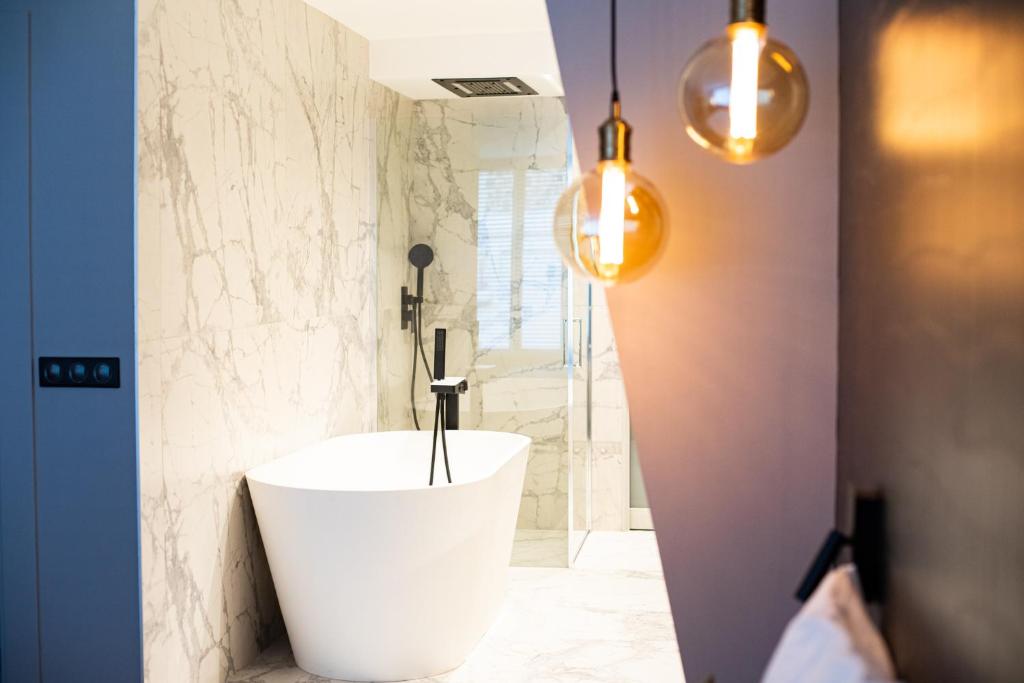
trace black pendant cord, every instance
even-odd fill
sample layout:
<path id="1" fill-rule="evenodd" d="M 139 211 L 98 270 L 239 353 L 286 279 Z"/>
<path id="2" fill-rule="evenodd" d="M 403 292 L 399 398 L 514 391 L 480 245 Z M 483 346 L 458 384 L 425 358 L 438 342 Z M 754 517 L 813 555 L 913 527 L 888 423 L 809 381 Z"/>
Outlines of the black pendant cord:
<path id="1" fill-rule="evenodd" d="M 622 119 L 617 66 L 618 59 L 617 38 L 617 0 L 610 0 L 610 65 L 611 87 L 610 117 L 598 127 L 599 141 L 599 161 L 630 162 L 630 147 L 631 127 Z"/>
<path id="2" fill-rule="evenodd" d="M 617 65 L 617 0 L 610 0 L 611 11 L 610 34 L 610 58 L 612 90 L 611 99 L 611 109 L 613 117 L 618 115 L 618 106 L 620 102 L 618 86 Z"/>

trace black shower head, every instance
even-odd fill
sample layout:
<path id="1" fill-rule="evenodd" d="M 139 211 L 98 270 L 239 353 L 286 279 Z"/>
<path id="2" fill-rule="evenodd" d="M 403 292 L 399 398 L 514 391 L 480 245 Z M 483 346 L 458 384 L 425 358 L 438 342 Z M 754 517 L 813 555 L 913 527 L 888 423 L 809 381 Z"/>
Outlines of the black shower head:
<path id="1" fill-rule="evenodd" d="M 409 260 L 412 265 L 417 268 L 417 283 L 416 298 L 422 302 L 423 290 L 423 277 L 424 269 L 431 264 L 434 258 L 433 250 L 428 245 L 420 243 L 413 246 L 409 252 Z"/>
<path id="2" fill-rule="evenodd" d="M 420 243 L 413 246 L 410 250 L 408 256 L 412 265 L 419 269 L 423 269 L 432 263 L 434 256 L 433 250 L 428 245 Z"/>

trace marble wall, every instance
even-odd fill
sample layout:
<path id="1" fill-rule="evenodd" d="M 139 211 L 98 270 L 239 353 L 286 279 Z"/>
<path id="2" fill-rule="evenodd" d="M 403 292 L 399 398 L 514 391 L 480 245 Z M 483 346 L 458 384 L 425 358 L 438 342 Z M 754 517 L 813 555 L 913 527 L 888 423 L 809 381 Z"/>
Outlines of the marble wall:
<path id="1" fill-rule="evenodd" d="M 378 315 L 377 337 L 378 419 L 379 428 L 384 430 L 409 429 L 413 427 L 410 393 L 413 345 L 410 332 L 401 328 L 400 288 L 404 285 L 414 289 L 415 277 L 408 260 L 412 206 L 412 171 L 411 160 L 414 101 L 374 82 L 371 87 L 371 107 L 375 114 L 372 127 L 376 156 L 377 199 L 375 203 L 376 223 L 379 227 L 377 246 L 377 287 L 376 300 Z"/>
<path id="2" fill-rule="evenodd" d="M 219 682 L 282 632 L 276 600 L 243 477 L 246 469 L 327 436 L 376 428 L 376 258 L 374 137 L 388 127 L 371 125 L 371 105 L 391 100 L 370 95 L 367 41 L 297 0 L 141 0 L 139 10 L 138 100 L 139 118 L 138 254 L 141 463 L 145 677 L 150 683 Z"/>

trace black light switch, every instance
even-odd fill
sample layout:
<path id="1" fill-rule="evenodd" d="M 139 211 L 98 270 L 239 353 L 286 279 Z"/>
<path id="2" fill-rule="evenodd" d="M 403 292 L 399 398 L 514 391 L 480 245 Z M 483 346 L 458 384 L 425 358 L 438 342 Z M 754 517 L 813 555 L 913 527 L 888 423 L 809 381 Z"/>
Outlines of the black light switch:
<path id="1" fill-rule="evenodd" d="M 41 377 L 45 379 L 48 383 L 58 384 L 64 379 L 64 368 L 60 363 L 52 362 L 44 364 L 41 359 Z"/>
<path id="2" fill-rule="evenodd" d="M 41 387 L 106 388 L 120 388 L 120 367 L 119 358 L 113 357 L 39 357 L 39 383 Z"/>
<path id="3" fill-rule="evenodd" d="M 87 372 L 85 364 L 79 361 L 70 363 L 69 368 L 69 378 L 73 384 L 83 384 L 87 377 Z"/>

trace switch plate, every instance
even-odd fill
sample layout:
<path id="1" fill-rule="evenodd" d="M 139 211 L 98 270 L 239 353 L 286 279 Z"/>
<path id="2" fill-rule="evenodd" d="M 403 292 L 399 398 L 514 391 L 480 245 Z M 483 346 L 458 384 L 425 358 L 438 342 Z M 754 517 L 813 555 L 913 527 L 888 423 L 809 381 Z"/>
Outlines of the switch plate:
<path id="1" fill-rule="evenodd" d="M 46 356 L 38 358 L 39 387 L 96 388 L 120 388 L 120 360 L 115 357 L 55 357 Z"/>

